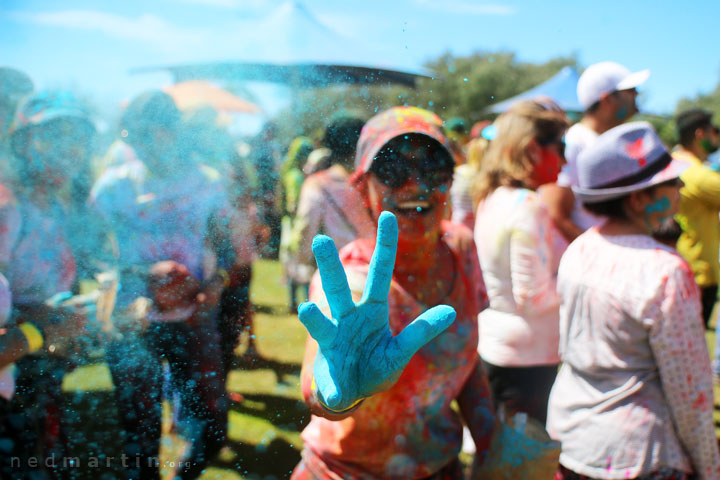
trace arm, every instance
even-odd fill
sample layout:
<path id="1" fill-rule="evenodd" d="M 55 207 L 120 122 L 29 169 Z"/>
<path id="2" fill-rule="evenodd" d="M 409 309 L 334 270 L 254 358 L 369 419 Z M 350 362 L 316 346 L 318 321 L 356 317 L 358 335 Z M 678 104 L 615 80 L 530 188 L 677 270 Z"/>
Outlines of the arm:
<path id="1" fill-rule="evenodd" d="M 480 466 L 484 461 L 491 444 L 495 419 L 495 415 L 489 383 L 481 362 L 478 355 L 475 367 L 466 382 L 457 399 L 461 414 L 472 435 L 476 448 L 476 466 Z"/>
<path id="2" fill-rule="evenodd" d="M 574 208 L 575 200 L 574 194 L 570 188 L 554 184 L 548 184 L 540 187 L 539 192 L 546 206 L 551 219 L 568 242 L 572 241 L 584 231 L 570 219 L 570 217 Z"/>
<path id="3" fill-rule="evenodd" d="M 548 214 L 536 199 L 529 198 L 517 208 L 522 209 L 522 213 L 513 226 L 510 238 L 510 265 L 513 296 L 521 315 L 531 315 L 554 308 L 559 306 L 559 298 L 556 289 L 556 281 L 558 252 L 553 251 L 556 240 L 557 234 L 552 228 Z"/>
<path id="4" fill-rule="evenodd" d="M 662 386 L 680 442 L 689 456 L 696 474 L 703 479 L 717 478 L 720 471 L 720 457 L 714 431 L 712 378 L 709 359 L 700 312 L 699 293 L 688 265 L 683 266 L 671 273 L 667 281 L 659 316 L 651 327 L 649 340 L 658 368 Z"/>

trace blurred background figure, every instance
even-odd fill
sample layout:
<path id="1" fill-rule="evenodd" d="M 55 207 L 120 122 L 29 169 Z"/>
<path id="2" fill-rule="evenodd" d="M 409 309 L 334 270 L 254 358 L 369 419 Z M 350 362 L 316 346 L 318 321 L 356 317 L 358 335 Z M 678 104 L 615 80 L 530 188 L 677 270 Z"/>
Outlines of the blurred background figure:
<path id="1" fill-rule="evenodd" d="M 261 223 L 269 229 L 268 241 L 263 247 L 262 252 L 264 257 L 275 259 L 278 258 L 281 232 L 280 189 L 280 174 L 279 169 L 281 162 L 281 156 L 277 136 L 277 125 L 273 122 L 267 122 L 251 142 L 251 163 L 256 173 L 257 183 L 253 193 L 258 210 L 258 215 Z"/>
<path id="2" fill-rule="evenodd" d="M 373 238 L 375 231 L 375 227 L 368 214 L 356 189 L 348 183 L 354 164 L 357 144 L 364 121 L 360 118 L 346 114 L 340 114 L 330 120 L 326 127 L 322 144 L 330 150 L 330 167 L 307 177 L 302 186 L 294 222 L 291 250 L 297 258 L 296 282 L 308 285 L 315 269 L 315 263 L 312 253 L 311 247 L 314 236 L 321 233 L 331 236 L 339 250 L 356 238 Z"/>
<path id="3" fill-rule="evenodd" d="M 466 158 L 467 154 L 466 149 L 466 145 L 470 138 L 470 133 L 468 130 L 467 125 L 464 119 L 459 117 L 452 117 L 445 122 L 444 127 L 447 136 L 451 143 L 452 151 L 456 166 L 466 163 Z"/>
<path id="4" fill-rule="evenodd" d="M 10 158 L 12 154 L 9 142 L 9 133 L 17 107 L 21 100 L 32 92 L 34 88 L 32 81 L 25 73 L 15 69 L 7 67 L 0 67 L 0 177 L 5 177 L 10 166 Z"/>
<path id="5" fill-rule="evenodd" d="M 308 297 L 309 282 L 307 280 L 307 274 L 298 273 L 299 268 L 296 258 L 297 246 L 293 244 L 293 229 L 300 193 L 305 176 L 302 170 L 314 148 L 312 141 L 307 137 L 297 137 L 290 143 L 283 168 L 282 182 L 283 186 L 284 210 L 280 256 L 284 269 L 289 292 L 290 306 L 290 312 L 295 313 L 298 306 L 296 292 L 300 287 L 302 301 L 306 301 Z"/>
<path id="6" fill-rule="evenodd" d="M 555 181 L 563 163 L 563 138 L 569 122 L 563 111 L 549 100 L 519 102 L 494 122 L 496 133 L 483 160 L 478 185 L 479 204 L 475 224 L 475 240 L 490 303 L 490 307 L 479 314 L 479 351 L 491 385 L 494 403 L 498 408 L 502 403 L 510 413 L 524 412 L 544 425 L 547 412 L 547 400 L 558 369 L 559 300 L 556 290 L 556 278 L 559 261 L 567 243 L 554 226 L 536 190 L 542 185 Z"/>
<path id="7" fill-rule="evenodd" d="M 450 188 L 450 194 L 452 210 L 451 221 L 462 224 L 473 230 L 475 222 L 476 196 L 475 187 L 478 181 L 478 176 L 484 156 L 489 144 L 487 139 L 481 137 L 471 139 L 465 147 L 467 160 L 465 164 L 457 165 L 455 168 L 452 186 Z"/>
<path id="8" fill-rule="evenodd" d="M 180 404 L 180 432 L 189 442 L 189 449 L 174 473 L 181 478 L 196 478 L 225 442 L 227 411 L 221 337 L 218 332 L 218 312 L 223 291 L 230 283 L 229 273 L 237 264 L 230 233 L 232 208 L 219 172 L 203 163 L 212 152 L 192 152 L 187 149 L 188 132 L 181 124 L 181 115 L 171 98 L 161 91 L 150 91 L 136 97 L 127 108 L 122 118 L 121 135 L 136 152 L 137 159 L 106 170 L 93 187 L 91 201 L 113 235 L 117 246 L 117 262 L 122 288 L 118 295 L 115 319 L 121 334 L 108 349 L 107 357 L 113 379 L 120 418 L 126 433 L 125 454 L 139 460 L 140 469 L 128 468 L 129 478 L 159 478 L 158 459 L 161 419 L 162 361 L 168 361 L 173 391 L 178 393 Z M 131 308 L 143 297 L 151 300 L 147 313 L 138 318 Z"/>
<path id="9" fill-rule="evenodd" d="M 679 143 L 672 152 L 672 156 L 691 165 L 680 177 L 684 184 L 680 191 L 681 199 L 676 218 L 681 230 L 680 236 L 677 241 L 677 250 L 689 263 L 695 276 L 695 280 L 701 290 L 702 314 L 704 323 L 707 328 L 717 298 L 720 269 L 718 253 L 720 246 L 720 174 L 704 164 L 710 154 L 717 150 L 720 140 L 717 127 L 712 121 L 712 113 L 701 109 L 693 109 L 679 113 L 676 118 L 676 123 Z"/>
<path id="10" fill-rule="evenodd" d="M 10 131 L 11 159 L 7 183 L 10 188 L 0 210 L 0 271 L 5 272 L 12 293 L 13 305 L 12 322 L 20 327 L 24 324 L 37 326 L 41 338 L 41 328 L 49 323 L 63 325 L 75 339 L 82 339 L 86 313 L 84 306 L 66 307 L 61 304 L 80 290 L 79 273 L 89 274 L 91 256 L 87 256 L 85 239 L 72 230 L 83 227 L 88 243 L 93 236 L 91 224 L 78 226 L 86 217 L 83 205 L 78 199 L 78 182 L 88 181 L 84 176 L 92 146 L 95 130 L 86 110 L 71 93 L 60 91 L 46 91 L 31 95 L 18 109 Z M 23 426 L 15 443 L 17 455 L 26 466 L 28 457 L 64 456 L 69 447 L 62 418 L 73 413 L 66 408 L 61 389 L 63 377 L 75 365 L 68 357 L 72 345 L 47 345 L 41 350 L 36 339 L 30 348 L 33 352 L 18 361 L 15 395 L 12 399 L 12 409 Z M 44 474 L 59 478 L 66 474 L 61 466 L 47 470 Z"/>
<path id="11" fill-rule="evenodd" d="M 568 130 L 565 139 L 567 145 L 566 154 L 566 163 L 556 182 L 545 185 L 540 191 L 544 201 L 555 224 L 569 242 L 591 226 L 599 225 L 601 220 L 584 210 L 580 202 L 575 199 L 571 187 L 577 185 L 576 159 L 581 152 L 595 141 L 600 134 L 631 119 L 639 111 L 636 102 L 638 94 L 637 88 L 649 78 L 650 70 L 634 72 L 615 62 L 601 62 L 589 66 L 581 75 L 577 84 L 577 97 L 585 111 L 582 119 Z"/>

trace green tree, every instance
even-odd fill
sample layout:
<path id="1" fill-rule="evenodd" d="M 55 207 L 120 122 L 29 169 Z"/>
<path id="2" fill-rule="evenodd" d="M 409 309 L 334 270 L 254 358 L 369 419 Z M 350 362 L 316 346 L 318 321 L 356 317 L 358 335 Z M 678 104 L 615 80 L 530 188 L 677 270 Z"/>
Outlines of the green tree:
<path id="1" fill-rule="evenodd" d="M 514 53 L 506 52 L 491 53 L 485 52 L 477 52 L 467 57 L 455 57 L 447 53 L 428 63 L 426 67 L 433 75 L 433 79 L 422 79 L 414 93 L 409 95 L 409 103 L 433 110 L 443 118 L 458 116 L 464 118 L 471 124 L 479 120 L 491 118 L 492 114 L 485 113 L 485 109 L 493 104 L 523 92 L 547 80 L 565 66 L 577 66 L 577 60 L 572 56 L 555 58 L 540 64 L 519 61 Z"/>
<path id="2" fill-rule="evenodd" d="M 553 58 L 543 63 L 522 62 L 517 59 L 513 52 L 477 52 L 467 56 L 457 57 L 447 53 L 425 64 L 431 78 L 420 78 L 415 89 L 396 86 L 336 86 L 320 89 L 297 90 L 289 107 L 278 115 L 277 120 L 283 138 L 290 139 L 298 135 L 316 135 L 334 114 L 341 110 L 352 111 L 365 118 L 392 106 L 401 105 L 414 105 L 434 111 L 442 118 L 461 117 L 470 125 L 476 121 L 495 117 L 484 110 L 489 106 L 523 92 L 547 80 L 565 66 L 577 66 L 577 59 L 573 56 Z"/>

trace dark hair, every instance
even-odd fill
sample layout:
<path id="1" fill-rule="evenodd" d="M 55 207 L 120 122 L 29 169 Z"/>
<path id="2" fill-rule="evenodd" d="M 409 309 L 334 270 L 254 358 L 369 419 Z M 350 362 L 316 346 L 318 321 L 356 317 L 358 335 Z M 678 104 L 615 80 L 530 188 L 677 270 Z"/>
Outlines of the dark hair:
<path id="1" fill-rule="evenodd" d="M 699 128 L 710 126 L 712 125 L 712 113 L 706 110 L 694 108 L 680 113 L 677 115 L 675 120 L 679 139 L 679 143 L 685 147 L 689 147 L 692 143 L 695 137 L 695 131 Z"/>
<path id="2" fill-rule="evenodd" d="M 591 213 L 598 216 L 607 217 L 617 219 L 627 219 L 627 215 L 624 207 L 624 203 L 627 196 L 622 197 L 595 203 L 589 203 L 583 202 L 583 207 Z"/>
<path id="3" fill-rule="evenodd" d="M 142 93 L 133 99 L 126 109 L 121 120 L 121 127 L 126 141 L 132 145 L 139 141 L 145 141 L 147 136 L 155 128 L 165 128 L 174 132 L 180 122 L 181 115 L 173 99 L 166 93 L 159 90 L 153 90 Z"/>
<path id="4" fill-rule="evenodd" d="M 326 127 L 322 143 L 331 150 L 332 156 L 336 158 L 349 156 L 354 154 L 357 147 L 357 143 L 363 126 L 365 122 L 360 118 L 348 115 L 341 115 L 332 119 Z"/>
<path id="5" fill-rule="evenodd" d="M 624 201 L 628 198 L 630 194 L 628 194 L 621 197 L 600 202 L 594 203 L 581 202 L 584 208 L 595 215 L 618 219 L 626 219 L 628 218 L 624 208 Z M 651 194 L 658 188 L 667 185 L 673 185 L 680 181 L 676 178 L 674 178 L 663 182 L 659 183 L 637 191 Z"/>

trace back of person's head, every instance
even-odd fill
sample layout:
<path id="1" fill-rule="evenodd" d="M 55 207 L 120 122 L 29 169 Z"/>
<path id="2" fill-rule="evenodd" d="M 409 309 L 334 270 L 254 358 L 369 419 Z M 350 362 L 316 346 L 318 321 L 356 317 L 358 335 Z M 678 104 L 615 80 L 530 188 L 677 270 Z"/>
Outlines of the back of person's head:
<path id="1" fill-rule="evenodd" d="M 332 118 L 326 127 L 322 142 L 324 146 L 331 150 L 334 161 L 348 163 L 352 165 L 360 133 L 365 123 L 363 119 L 354 115 L 344 113 L 339 114 Z"/>
<path id="2" fill-rule="evenodd" d="M 559 138 L 570 124 L 563 110 L 555 103 L 547 99 L 518 102 L 508 111 L 499 116 L 494 123 L 495 133 L 483 158 L 477 191 L 481 199 L 500 186 L 526 186 L 535 166 L 527 151 L 530 144 L 534 139 L 540 142 Z"/>
<path id="3" fill-rule="evenodd" d="M 712 126 L 712 120 L 713 114 L 706 110 L 699 108 L 693 108 L 679 113 L 676 117 L 675 121 L 680 145 L 686 147 L 690 147 L 695 139 L 696 130 L 698 129 Z"/>
<path id="4" fill-rule="evenodd" d="M 445 122 L 445 131 L 447 136 L 454 142 L 464 144 L 468 138 L 469 134 L 466 123 L 464 119 L 460 117 L 452 117 Z"/>
<path id="5" fill-rule="evenodd" d="M 134 147 L 140 144 L 152 141 L 153 132 L 157 130 L 162 129 L 174 134 L 180 124 L 181 114 L 171 96 L 159 90 L 152 90 L 143 93 L 134 98 L 127 107 L 121 119 L 121 135 L 127 143 Z"/>

